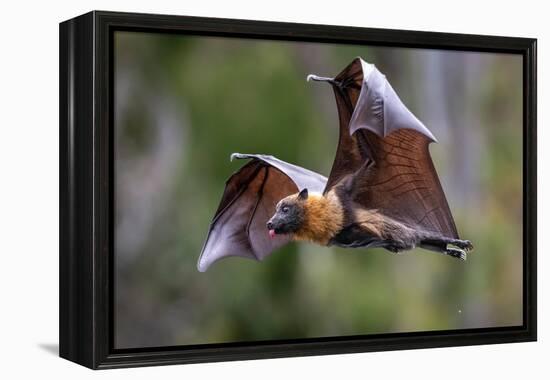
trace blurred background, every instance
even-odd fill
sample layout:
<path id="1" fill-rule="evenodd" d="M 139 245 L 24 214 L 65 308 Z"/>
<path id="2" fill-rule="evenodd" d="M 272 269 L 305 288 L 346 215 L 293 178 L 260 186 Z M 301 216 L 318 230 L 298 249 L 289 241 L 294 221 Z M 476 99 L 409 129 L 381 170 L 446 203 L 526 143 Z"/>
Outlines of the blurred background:
<path id="1" fill-rule="evenodd" d="M 122 348 L 212 343 L 521 325 L 522 317 L 522 61 L 519 55 L 215 38 L 131 32 L 115 32 L 115 150 L 116 154 L 115 269 L 115 347 Z M 439 140 L 430 149 L 461 237 L 473 241 L 475 249 L 464 262 L 421 249 L 395 256 L 382 250 L 346 250 L 293 242 L 261 263 L 235 257 L 217 262 L 205 273 L 198 273 L 196 264 L 208 227 L 223 192 L 225 181 L 243 162 L 228 162 L 231 152 L 267 153 L 328 176 L 338 140 L 337 110 L 330 85 L 305 82 L 306 74 L 336 76 L 356 55 L 375 65 L 384 73 L 402 100 Z"/>

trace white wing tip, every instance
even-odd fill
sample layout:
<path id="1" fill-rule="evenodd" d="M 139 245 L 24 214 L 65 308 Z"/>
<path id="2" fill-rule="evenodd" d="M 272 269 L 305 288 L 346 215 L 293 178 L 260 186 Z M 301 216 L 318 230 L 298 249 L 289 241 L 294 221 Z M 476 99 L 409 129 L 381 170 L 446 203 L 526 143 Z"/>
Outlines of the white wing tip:
<path id="1" fill-rule="evenodd" d="M 322 81 L 331 83 L 335 83 L 334 78 L 324 77 L 318 76 L 313 74 L 309 74 L 306 79 L 308 82 L 312 80 L 315 81 Z"/>
<path id="2" fill-rule="evenodd" d="M 234 159 L 239 159 L 246 158 L 246 155 L 239 153 L 233 153 L 230 155 L 230 159 L 231 163 Z"/>

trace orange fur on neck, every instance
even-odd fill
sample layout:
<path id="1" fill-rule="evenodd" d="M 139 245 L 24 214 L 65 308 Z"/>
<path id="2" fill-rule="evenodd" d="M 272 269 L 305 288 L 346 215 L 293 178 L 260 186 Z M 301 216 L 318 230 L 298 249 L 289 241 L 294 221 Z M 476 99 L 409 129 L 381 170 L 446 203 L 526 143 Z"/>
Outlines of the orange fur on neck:
<path id="1" fill-rule="evenodd" d="M 334 192 L 329 192 L 324 196 L 320 194 L 310 194 L 304 202 L 304 209 L 305 215 L 304 221 L 299 230 L 295 233 L 294 238 L 298 240 L 306 240 L 323 245 L 327 245 L 330 239 L 338 233 L 342 229 L 344 216 L 342 206 L 338 198 Z"/>

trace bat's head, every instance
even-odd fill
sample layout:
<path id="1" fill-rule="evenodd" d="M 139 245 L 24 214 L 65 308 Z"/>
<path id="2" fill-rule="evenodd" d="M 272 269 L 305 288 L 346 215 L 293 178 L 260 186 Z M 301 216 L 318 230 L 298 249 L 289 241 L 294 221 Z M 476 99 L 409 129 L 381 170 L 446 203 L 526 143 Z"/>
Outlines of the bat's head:
<path id="1" fill-rule="evenodd" d="M 272 238 L 277 234 L 289 234 L 297 232 L 303 225 L 305 217 L 305 203 L 308 197 L 308 189 L 303 189 L 298 193 L 285 197 L 277 204 L 275 213 L 267 223 L 267 227 Z"/>

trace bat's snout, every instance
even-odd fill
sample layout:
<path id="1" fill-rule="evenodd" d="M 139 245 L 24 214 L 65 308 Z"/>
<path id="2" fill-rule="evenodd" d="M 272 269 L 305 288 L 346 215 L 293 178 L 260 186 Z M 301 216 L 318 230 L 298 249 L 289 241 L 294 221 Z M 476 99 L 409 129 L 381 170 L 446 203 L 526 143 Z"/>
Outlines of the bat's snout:
<path id="1" fill-rule="evenodd" d="M 272 239 L 275 238 L 276 234 L 281 232 L 278 231 L 280 230 L 279 226 L 275 224 L 272 220 L 269 220 L 266 224 L 266 226 L 268 230 L 269 237 Z"/>

